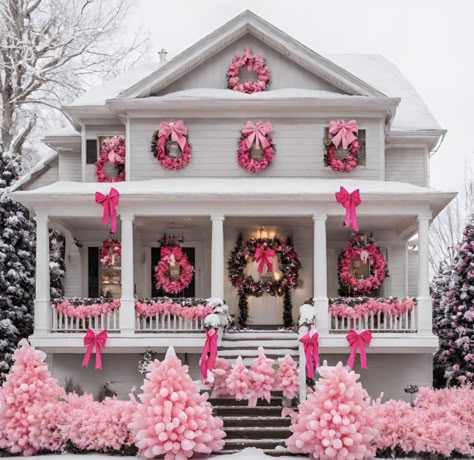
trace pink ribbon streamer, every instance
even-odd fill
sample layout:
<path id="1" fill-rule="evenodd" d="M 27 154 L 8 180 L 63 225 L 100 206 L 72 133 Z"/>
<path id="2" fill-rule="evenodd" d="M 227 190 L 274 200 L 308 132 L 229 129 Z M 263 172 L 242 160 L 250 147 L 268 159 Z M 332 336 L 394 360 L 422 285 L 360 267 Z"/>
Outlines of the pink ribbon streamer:
<path id="1" fill-rule="evenodd" d="M 246 59 L 251 60 L 253 59 L 253 55 L 252 51 L 250 47 L 246 47 L 245 50 L 244 55 Z"/>
<path id="2" fill-rule="evenodd" d="M 206 339 L 200 361 L 200 365 L 201 373 L 204 379 L 207 379 L 207 373 L 213 369 L 217 355 L 217 345 L 218 335 L 216 329 L 211 328 L 206 331 Z"/>
<path id="3" fill-rule="evenodd" d="M 342 143 L 343 148 L 346 150 L 350 143 L 357 139 L 358 128 L 357 124 L 355 120 L 351 120 L 347 122 L 344 120 L 340 120 L 334 121 L 335 120 L 329 122 L 329 133 L 333 135 L 332 142 L 336 148 Z"/>
<path id="4" fill-rule="evenodd" d="M 159 137 L 164 136 L 168 138 L 170 135 L 173 142 L 177 142 L 183 152 L 186 144 L 186 140 L 185 136 L 187 133 L 187 129 L 182 120 L 179 120 L 175 122 L 161 122 L 158 133 Z"/>
<path id="5" fill-rule="evenodd" d="M 95 365 L 95 369 L 99 369 L 102 370 L 102 364 L 101 349 L 105 347 L 105 344 L 108 337 L 107 331 L 103 330 L 96 334 L 92 329 L 88 328 L 85 336 L 83 340 L 84 344 L 87 348 L 84 359 L 82 363 L 82 367 L 88 367 L 90 357 L 95 347 L 96 353 Z"/>
<path id="6" fill-rule="evenodd" d="M 274 250 L 270 248 L 266 248 L 262 245 L 258 245 L 255 252 L 255 259 L 258 264 L 258 272 L 261 274 L 265 265 L 267 268 L 267 272 L 272 272 L 273 266 L 273 262 L 272 258 L 275 254 Z"/>
<path id="7" fill-rule="evenodd" d="M 352 329 L 347 334 L 346 338 L 350 346 L 352 347 L 350 355 L 346 365 L 352 369 L 353 368 L 357 351 L 359 348 L 360 354 L 361 368 L 367 368 L 367 360 L 365 347 L 370 345 L 372 337 L 371 331 L 367 330 L 358 333 Z"/>
<path id="8" fill-rule="evenodd" d="M 310 378 L 314 378 L 314 374 L 315 366 L 318 367 L 320 366 L 319 353 L 319 343 L 318 345 L 319 336 L 317 332 L 311 335 L 309 330 L 304 336 L 298 340 L 304 345 L 305 360 L 306 364 L 306 375 Z"/>
<path id="9" fill-rule="evenodd" d="M 340 191 L 335 193 L 336 200 L 346 209 L 346 212 L 344 221 L 344 225 L 348 227 L 352 224 L 354 230 L 358 233 L 359 229 L 356 213 L 356 207 L 362 203 L 359 189 L 354 190 L 351 194 L 345 188 L 341 186 Z"/>
<path id="10" fill-rule="evenodd" d="M 259 150 L 261 146 L 263 148 L 269 147 L 270 143 L 266 137 L 268 135 L 273 131 L 271 123 L 267 122 L 259 122 L 255 123 L 248 120 L 241 131 L 243 135 L 247 136 L 245 140 L 247 147 L 250 149 L 255 141 L 256 149 Z"/>
<path id="11" fill-rule="evenodd" d="M 117 213 L 115 208 L 119 203 L 119 198 L 120 194 L 113 186 L 110 190 L 109 194 L 105 195 L 99 192 L 95 192 L 95 199 L 96 203 L 103 206 L 103 211 L 102 222 L 107 225 L 110 218 L 111 228 L 111 232 L 115 233 L 116 229 L 117 219 Z"/>

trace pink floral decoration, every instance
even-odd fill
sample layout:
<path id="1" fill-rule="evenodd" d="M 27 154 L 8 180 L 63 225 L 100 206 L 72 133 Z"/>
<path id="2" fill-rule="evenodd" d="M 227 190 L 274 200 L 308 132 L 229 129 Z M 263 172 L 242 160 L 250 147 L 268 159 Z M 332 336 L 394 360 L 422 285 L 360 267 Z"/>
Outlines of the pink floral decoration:
<path id="1" fill-rule="evenodd" d="M 347 146 L 344 146 L 348 155 L 341 159 L 336 156 L 336 150 L 339 146 L 334 144 L 334 138 L 336 138 L 338 133 L 336 126 L 345 124 L 344 120 L 333 121 L 330 122 L 330 131 L 328 135 L 324 140 L 326 151 L 324 158 L 325 164 L 335 171 L 349 172 L 358 165 L 358 154 L 360 147 L 357 137 L 357 124 L 353 134 L 351 133 L 351 141 Z"/>
<path id="2" fill-rule="evenodd" d="M 249 94 L 251 93 L 264 91 L 267 89 L 270 82 L 270 71 L 263 58 L 260 54 L 254 55 L 253 56 L 251 48 L 247 47 L 243 55 L 236 55 L 232 60 L 228 68 L 227 75 L 228 88 L 232 90 Z M 239 74 L 242 68 L 246 68 L 247 70 L 256 74 L 257 80 L 243 83 L 240 81 Z"/>
<path id="3" fill-rule="evenodd" d="M 243 130 L 241 132 L 241 137 L 239 141 L 239 146 L 237 152 L 239 165 L 246 170 L 253 173 L 257 173 L 265 169 L 270 166 L 274 158 L 275 152 L 275 148 L 270 136 L 271 130 L 270 122 L 265 124 L 270 126 L 270 131 L 263 136 L 267 143 L 261 145 L 262 155 L 261 159 L 252 157 L 252 145 L 249 145 L 248 139 L 251 134 L 247 133 Z"/>
<path id="4" fill-rule="evenodd" d="M 97 302 L 89 305 L 85 304 L 78 304 L 67 299 L 64 299 L 53 304 L 52 307 L 56 309 L 60 313 L 70 318 L 85 319 L 95 317 L 102 315 L 106 315 L 115 310 L 119 310 L 121 302 L 119 298 L 111 301 Z"/>
<path id="5" fill-rule="evenodd" d="M 155 268 L 155 278 L 156 282 L 155 285 L 157 289 L 162 289 L 167 293 L 177 294 L 184 290 L 192 282 L 194 270 L 187 257 L 183 252 L 180 258 L 175 258 L 174 263 L 180 267 L 180 276 L 175 280 L 170 278 L 169 274 L 170 264 L 170 257 L 168 256 L 161 258 Z"/>
<path id="6" fill-rule="evenodd" d="M 120 182 L 125 181 L 125 161 L 126 145 L 124 136 L 112 136 L 104 139 L 101 145 L 99 158 L 96 163 L 96 176 L 99 182 Z M 105 172 L 104 165 L 107 163 L 113 163 L 118 174 L 114 177 L 108 176 Z"/>
<path id="7" fill-rule="evenodd" d="M 121 242 L 115 239 L 107 239 L 103 241 L 102 248 L 100 252 L 100 263 L 105 266 L 109 266 L 114 264 L 116 257 L 121 257 Z"/>
<path id="8" fill-rule="evenodd" d="M 344 298 L 330 299 L 329 306 L 329 311 L 334 318 L 349 318 L 354 319 L 379 312 L 382 313 L 399 316 L 412 309 L 416 306 L 417 302 L 416 298 L 407 297 L 403 298 L 383 298 L 377 299 L 373 298 L 362 297 L 358 298 Z"/>
<path id="9" fill-rule="evenodd" d="M 158 301 L 149 303 L 137 301 L 135 305 L 135 310 L 139 316 L 144 317 L 153 316 L 157 314 L 169 314 L 181 317 L 188 320 L 193 320 L 205 318 L 209 314 L 213 313 L 213 307 L 209 305 L 188 306 L 184 306 L 171 300 L 169 301 Z"/>
<path id="10" fill-rule="evenodd" d="M 158 130 L 154 135 L 152 141 L 152 153 L 157 160 L 165 169 L 172 170 L 178 170 L 184 168 L 189 162 L 191 158 L 191 147 L 188 141 L 188 135 L 183 135 L 185 142 L 183 148 L 176 143 L 176 144 L 181 151 L 181 155 L 175 158 L 168 155 L 170 145 L 173 141 L 170 135 L 160 135 Z"/>
<path id="11" fill-rule="evenodd" d="M 275 388 L 282 391 L 284 397 L 291 400 L 299 395 L 300 384 L 299 382 L 298 365 L 288 353 L 284 358 L 279 358 L 279 366 L 275 380 Z"/>

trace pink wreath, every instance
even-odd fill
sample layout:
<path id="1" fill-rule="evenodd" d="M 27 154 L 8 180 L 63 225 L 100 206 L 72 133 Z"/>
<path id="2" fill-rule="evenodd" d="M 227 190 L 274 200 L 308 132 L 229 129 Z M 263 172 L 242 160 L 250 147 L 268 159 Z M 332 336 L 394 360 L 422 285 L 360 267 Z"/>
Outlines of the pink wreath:
<path id="1" fill-rule="evenodd" d="M 125 155 L 126 151 L 125 136 L 111 136 L 113 137 L 108 137 L 103 140 L 101 145 L 99 157 L 95 165 L 96 170 L 95 172 L 98 182 L 118 182 L 125 181 Z M 106 163 L 112 163 L 115 167 L 117 174 L 113 177 L 106 175 L 104 167 Z"/>
<path id="2" fill-rule="evenodd" d="M 121 244 L 119 240 L 113 239 L 107 239 L 103 241 L 102 248 L 100 252 L 100 261 L 102 265 L 106 266 L 110 266 L 114 264 L 114 259 L 121 256 Z"/>
<path id="3" fill-rule="evenodd" d="M 330 121 L 328 133 L 324 141 L 326 148 L 326 153 L 324 157 L 325 164 L 335 171 L 339 171 L 348 172 L 355 168 L 358 164 L 358 153 L 360 148 L 358 138 L 358 128 L 355 119 L 348 122 L 342 120 Z M 340 159 L 336 157 L 336 150 L 341 147 L 346 150 L 347 154 L 344 158 Z"/>
<path id="4" fill-rule="evenodd" d="M 241 137 L 239 141 L 239 147 L 237 151 L 239 165 L 244 169 L 250 172 L 257 173 L 266 168 L 272 163 L 275 152 L 275 148 L 272 142 L 270 135 L 272 132 L 272 125 L 268 122 L 259 122 L 255 123 L 247 121 L 244 127 L 241 131 Z M 251 152 L 254 141 L 257 150 L 262 150 L 262 158 L 256 158 L 252 157 Z"/>
<path id="5" fill-rule="evenodd" d="M 367 241 L 365 236 L 356 233 L 347 244 L 346 248 L 339 257 L 339 279 L 341 287 L 345 287 L 358 295 L 371 293 L 379 288 L 387 275 L 386 264 L 385 258 L 378 247 L 373 240 Z M 366 278 L 360 279 L 355 278 L 351 272 L 351 261 L 356 258 L 360 258 L 365 263 L 369 263 L 371 275 Z"/>
<path id="6" fill-rule="evenodd" d="M 161 289 L 167 293 L 177 294 L 189 286 L 193 278 L 194 269 L 187 257 L 182 251 L 180 247 L 162 246 L 161 251 L 161 258 L 155 268 L 155 285 L 157 289 Z M 178 279 L 175 280 L 170 278 L 170 267 L 176 265 L 180 268 L 180 273 Z"/>
<path id="7" fill-rule="evenodd" d="M 153 135 L 151 150 L 154 156 L 161 164 L 165 169 L 172 170 L 178 170 L 186 166 L 189 162 L 191 158 L 191 147 L 188 141 L 187 132 L 187 128 L 182 120 L 179 120 L 175 122 L 161 122 L 159 130 Z M 178 157 L 171 157 L 169 154 L 172 143 L 180 149 L 181 153 Z"/>
<path id="8" fill-rule="evenodd" d="M 227 77 L 228 88 L 235 91 L 243 92 L 248 94 L 267 90 L 270 80 L 270 73 L 269 69 L 261 55 L 253 55 L 251 48 L 247 47 L 243 55 L 236 55 L 232 60 L 228 68 Z M 247 68 L 248 71 L 253 72 L 257 75 L 257 80 L 250 81 L 243 83 L 240 82 L 239 74 L 242 68 Z"/>

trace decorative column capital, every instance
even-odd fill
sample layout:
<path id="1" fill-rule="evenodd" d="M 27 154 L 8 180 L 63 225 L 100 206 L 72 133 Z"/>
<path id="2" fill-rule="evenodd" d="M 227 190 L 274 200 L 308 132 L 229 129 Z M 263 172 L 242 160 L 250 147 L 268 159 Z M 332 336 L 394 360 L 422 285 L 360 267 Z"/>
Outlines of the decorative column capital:
<path id="1" fill-rule="evenodd" d="M 125 221 L 129 221 L 133 222 L 135 220 L 135 216 L 134 216 L 133 212 L 123 212 L 121 213 L 120 214 L 120 218 L 122 222 Z"/>
<path id="2" fill-rule="evenodd" d="M 313 214 L 312 218 L 314 222 L 325 222 L 327 219 L 327 214 Z"/>
<path id="3" fill-rule="evenodd" d="M 34 218 L 34 220 L 38 223 L 48 223 L 49 219 L 49 216 L 46 214 L 37 214 Z"/>
<path id="4" fill-rule="evenodd" d="M 430 221 L 432 218 L 432 213 L 430 212 L 424 212 L 417 215 L 417 221 L 419 222 L 423 222 Z"/>
<path id="5" fill-rule="evenodd" d="M 212 214 L 211 217 L 210 216 L 212 222 L 223 222 L 225 220 L 225 216 L 222 214 Z"/>

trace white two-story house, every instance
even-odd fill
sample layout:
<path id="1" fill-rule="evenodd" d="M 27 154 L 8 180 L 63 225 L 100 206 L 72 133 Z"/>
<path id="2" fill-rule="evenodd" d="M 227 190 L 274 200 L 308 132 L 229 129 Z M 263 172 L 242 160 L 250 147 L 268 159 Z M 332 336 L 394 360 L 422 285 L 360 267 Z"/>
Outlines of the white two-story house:
<path id="1" fill-rule="evenodd" d="M 191 298 L 219 297 L 225 299 L 234 317 L 239 318 L 239 290 L 230 282 L 227 263 L 240 232 L 244 240 L 253 237 L 291 236 L 301 266 L 298 281 L 291 291 L 294 323 L 298 322 L 298 307 L 312 297 L 317 320 L 321 359 L 346 361 L 350 350 L 345 336 L 349 329 L 370 329 L 374 335 L 367 349 L 368 369 L 361 370 L 363 382 L 371 394 L 403 398 L 406 384 L 431 384 L 432 355 L 438 343 L 433 335 L 429 279 L 429 224 L 455 195 L 434 190 L 429 185 L 429 161 L 445 134 L 412 86 L 392 63 L 378 55 L 337 55 L 324 57 L 247 10 L 174 58 L 137 68 L 92 90 L 65 107 L 75 126 L 48 134 L 43 141 L 55 152 L 19 182 L 11 196 L 29 208 L 37 223 L 35 328 L 31 343 L 48 353 L 53 374 L 59 378 L 70 377 L 89 391 L 96 391 L 106 381 L 112 381 L 122 396 L 141 381 L 136 364 L 147 349 L 162 353 L 172 344 L 196 378 L 199 374 L 198 361 L 204 341 L 202 318 L 187 319 L 169 312 L 141 318 L 135 308 L 138 300 L 163 295 L 155 286 L 155 267 L 160 259 L 160 241 L 165 233 L 178 236 L 194 270 L 192 281 L 180 295 Z M 375 295 L 381 298 L 409 296 L 409 286 L 416 286 L 416 304 L 402 314 L 370 313 L 352 320 L 333 316 L 328 309 L 332 298 L 339 296 L 338 257 L 352 235 L 350 229 L 342 225 L 347 210 L 334 197 L 342 185 L 350 192 L 359 189 L 362 203 L 355 208 L 361 233 L 372 235 L 385 259 L 388 274 Z M 248 296 L 248 332 L 224 333 L 218 353 L 231 359 L 244 350 L 250 358 L 259 343 L 265 345 L 274 358 L 289 352 L 298 357 L 297 333 L 277 330 L 282 326 L 283 297 L 266 295 L 259 297 Z M 120 307 L 84 321 L 58 311 L 49 295 L 48 228 L 59 230 L 66 238 L 65 298 L 82 298 L 84 305 L 105 294 L 120 299 Z M 356 120 L 359 146 L 357 165 L 350 172 L 334 170 L 325 163 L 326 139 L 331 120 Z M 271 164 L 257 173 L 248 171 L 238 163 L 238 151 L 243 126 L 249 121 L 271 123 L 274 154 Z M 152 152 L 152 139 L 162 123 L 182 120 L 192 153 L 188 163 L 180 169 L 165 169 Z M 249 94 L 229 89 L 226 74 L 234 55 L 244 55 L 247 48 L 263 57 L 271 75 L 267 90 Z M 119 193 L 116 239 L 121 242 L 121 257 L 111 276 L 100 264 L 102 241 L 109 236 L 109 229 L 102 221 L 103 207 L 95 202 L 95 193 L 108 194 L 113 186 Z M 123 136 L 125 140 L 124 181 L 110 183 L 97 181 L 96 165 L 104 137 Z M 85 350 L 83 338 L 87 327 L 109 331 L 103 352 L 103 371 L 80 367 Z M 418 233 L 418 262 L 415 270 L 408 268 L 408 240 Z M 255 78 L 246 68 L 239 74 L 242 82 Z M 260 152 L 252 148 L 251 157 L 258 159 Z"/>

